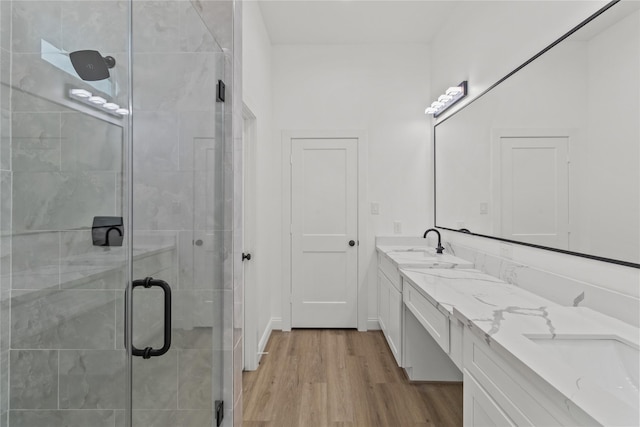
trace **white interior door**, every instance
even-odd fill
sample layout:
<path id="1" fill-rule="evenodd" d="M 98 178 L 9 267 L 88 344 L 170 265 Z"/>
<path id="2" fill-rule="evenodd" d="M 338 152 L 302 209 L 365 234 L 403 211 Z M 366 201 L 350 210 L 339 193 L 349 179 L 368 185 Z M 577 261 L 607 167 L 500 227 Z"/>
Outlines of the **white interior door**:
<path id="1" fill-rule="evenodd" d="M 291 149 L 292 175 L 291 223 L 292 327 L 343 328 L 355 328 L 357 324 L 357 257 L 358 253 L 357 218 L 358 192 L 357 139 L 320 138 L 316 139 L 292 139 Z"/>
<path id="2" fill-rule="evenodd" d="M 568 208 L 568 137 L 502 137 L 500 142 L 501 152 L 501 211 L 502 237 L 545 246 L 568 249 L 569 235 Z"/>

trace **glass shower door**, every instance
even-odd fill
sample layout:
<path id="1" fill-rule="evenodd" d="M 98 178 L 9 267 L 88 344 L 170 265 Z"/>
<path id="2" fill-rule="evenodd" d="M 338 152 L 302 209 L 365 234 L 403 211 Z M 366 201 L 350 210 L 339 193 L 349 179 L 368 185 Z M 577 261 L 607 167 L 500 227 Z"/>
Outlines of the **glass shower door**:
<path id="1" fill-rule="evenodd" d="M 189 1 L 68 1 L 0 0 L 0 425 L 10 427 L 144 427 L 216 426 L 217 401 L 222 400 L 223 320 L 223 283 L 230 283 L 230 260 L 226 255 L 231 239 L 229 216 L 224 214 L 230 196 L 225 178 L 231 170 L 229 153 L 225 149 L 224 103 L 216 100 L 218 81 L 224 79 L 225 55 L 202 17 L 202 11 Z M 133 345 L 141 352 L 132 357 Z"/>
<path id="2" fill-rule="evenodd" d="M 0 1 L 0 9 L 0 415 L 0 426 L 62 426 L 95 427 L 123 425 L 127 403 L 127 355 L 124 349 L 122 315 L 129 259 L 129 228 L 126 165 L 129 134 L 128 115 L 129 2 L 125 1 Z"/>
<path id="3" fill-rule="evenodd" d="M 133 292 L 132 309 L 133 345 L 144 353 L 145 348 L 161 349 L 168 338 L 166 328 L 170 327 L 171 348 L 159 357 L 132 357 L 132 425 L 138 427 L 216 426 L 216 401 L 222 400 L 222 288 L 225 258 L 224 183 L 224 103 L 217 101 L 218 80 L 224 80 L 224 55 L 213 34 L 203 21 L 202 12 L 190 1 L 134 1 L 133 7 L 133 280 L 149 277 L 167 282 L 171 289 L 171 326 L 164 323 L 168 312 L 164 310 L 166 293 L 161 287 L 136 287 Z M 138 255 L 137 250 L 153 249 L 153 256 Z"/>

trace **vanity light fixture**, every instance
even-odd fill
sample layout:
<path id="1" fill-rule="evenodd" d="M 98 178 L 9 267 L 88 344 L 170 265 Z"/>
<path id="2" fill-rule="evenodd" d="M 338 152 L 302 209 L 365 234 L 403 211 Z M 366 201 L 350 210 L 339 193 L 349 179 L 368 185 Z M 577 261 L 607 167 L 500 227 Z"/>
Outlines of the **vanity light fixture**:
<path id="1" fill-rule="evenodd" d="M 73 88 L 69 90 L 69 97 L 91 107 L 118 117 L 122 117 L 130 114 L 129 110 L 120 106 L 116 103 L 108 102 L 105 98 L 94 95 L 85 89 Z"/>
<path id="2" fill-rule="evenodd" d="M 440 95 L 430 106 L 425 109 L 425 114 L 437 117 L 448 108 L 466 96 L 467 92 L 467 81 L 462 81 L 459 85 L 450 87 L 446 90 L 445 94 Z"/>

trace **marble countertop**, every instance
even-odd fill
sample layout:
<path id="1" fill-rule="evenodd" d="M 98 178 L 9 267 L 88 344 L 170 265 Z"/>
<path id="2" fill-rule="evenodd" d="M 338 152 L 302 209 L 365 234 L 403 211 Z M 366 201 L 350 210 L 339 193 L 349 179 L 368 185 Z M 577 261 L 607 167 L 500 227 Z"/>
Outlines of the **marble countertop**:
<path id="1" fill-rule="evenodd" d="M 399 271 L 414 287 L 444 313 L 459 320 L 501 355 L 552 387 L 564 397 L 564 406 L 571 412 L 573 404 L 603 425 L 639 425 L 639 413 L 638 390 L 633 384 L 621 385 L 608 383 L 608 375 L 614 367 L 606 363 L 597 365 L 597 369 L 589 369 L 593 364 L 589 359 L 594 353 L 588 350 L 571 360 L 553 351 L 552 347 L 560 340 L 577 339 L 587 344 L 606 339 L 615 339 L 637 349 L 639 344 L 639 329 L 621 321 L 584 307 L 568 307 L 559 305 L 539 296 L 476 270 L 425 268 L 403 268 Z M 548 343 L 553 339 L 552 346 L 540 345 L 538 340 Z"/>

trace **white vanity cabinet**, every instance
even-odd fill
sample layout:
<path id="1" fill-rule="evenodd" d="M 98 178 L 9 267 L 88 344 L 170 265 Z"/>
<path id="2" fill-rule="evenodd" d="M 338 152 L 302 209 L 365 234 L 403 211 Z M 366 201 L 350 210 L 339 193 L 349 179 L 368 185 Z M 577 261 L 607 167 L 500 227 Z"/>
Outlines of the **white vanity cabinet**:
<path id="1" fill-rule="evenodd" d="M 461 328 L 457 319 L 449 319 L 450 313 L 435 305 L 417 290 L 410 281 L 406 281 L 403 276 L 408 269 L 429 269 L 444 265 L 448 268 L 458 267 L 465 268 L 472 268 L 472 263 L 448 254 L 438 255 L 414 243 L 407 249 L 392 248 L 378 249 L 377 291 L 378 301 L 378 321 L 398 366 L 403 367 L 411 380 L 422 381 L 462 381 L 461 366 L 462 355 Z"/>
<path id="2" fill-rule="evenodd" d="M 505 426 L 516 426 L 516 424 L 507 416 L 496 402 L 491 397 L 476 381 L 472 375 L 465 371 L 464 378 L 463 427 L 470 427 Z"/>
<path id="3" fill-rule="evenodd" d="M 636 357 L 639 345 L 637 328 L 587 308 L 563 306 L 463 264 L 464 260 L 453 259 L 451 263 L 414 248 L 399 249 L 388 244 L 378 246 L 378 304 L 379 322 L 396 360 L 412 381 L 464 381 L 464 425 L 468 427 L 501 426 L 563 426 L 638 425 L 637 391 L 628 387 L 638 375 L 630 368 L 616 374 L 608 369 L 612 356 L 591 349 L 603 349 L 604 340 L 584 337 L 599 336 L 617 336 L 628 348 L 627 357 Z M 557 337 L 578 337 L 568 346 Z M 538 340 L 556 340 L 538 344 Z M 614 356 L 615 360 L 632 360 Z"/>
<path id="4" fill-rule="evenodd" d="M 387 259 L 379 253 L 378 258 L 378 309 L 379 323 L 391 350 L 399 366 L 402 366 L 402 345 L 401 341 L 402 323 L 402 283 L 400 275 L 397 268 Z"/>
<path id="5" fill-rule="evenodd" d="M 488 425 L 501 426 L 584 426 L 599 425 L 593 419 L 573 405 L 569 414 L 567 407 L 568 403 L 559 393 L 528 375 L 493 349 L 485 342 L 468 329 L 464 331 L 464 427 L 483 427 Z"/>

